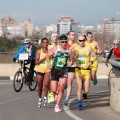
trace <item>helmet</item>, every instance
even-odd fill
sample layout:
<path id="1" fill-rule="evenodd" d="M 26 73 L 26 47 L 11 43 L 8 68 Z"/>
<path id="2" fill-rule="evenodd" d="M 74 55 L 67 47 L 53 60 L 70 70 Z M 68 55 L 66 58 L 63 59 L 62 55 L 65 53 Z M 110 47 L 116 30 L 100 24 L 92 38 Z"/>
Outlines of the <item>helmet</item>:
<path id="1" fill-rule="evenodd" d="M 25 40 L 24 38 L 24 43 L 30 43 L 31 41 L 31 39 L 30 38 L 26 38 Z"/>
<path id="2" fill-rule="evenodd" d="M 120 40 L 116 39 L 114 40 L 113 41 L 114 44 L 117 43 L 119 44 L 120 42 Z"/>

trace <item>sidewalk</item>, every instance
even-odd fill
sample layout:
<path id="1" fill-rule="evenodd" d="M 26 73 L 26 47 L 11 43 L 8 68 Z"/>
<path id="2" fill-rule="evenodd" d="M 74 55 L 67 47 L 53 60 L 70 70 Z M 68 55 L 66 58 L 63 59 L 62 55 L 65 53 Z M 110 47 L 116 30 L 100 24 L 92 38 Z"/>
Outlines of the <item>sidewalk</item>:
<path id="1" fill-rule="evenodd" d="M 19 69 L 20 65 L 18 64 L 0 64 L 0 80 L 10 80 L 8 79 L 13 80 L 13 77 L 16 71 Z M 97 74 L 97 78 L 100 79 L 100 78 L 103 79 L 107 79 L 108 78 L 108 74 L 111 68 L 111 66 L 110 64 L 108 68 L 105 64 L 106 63 L 99 63 L 98 68 Z"/>

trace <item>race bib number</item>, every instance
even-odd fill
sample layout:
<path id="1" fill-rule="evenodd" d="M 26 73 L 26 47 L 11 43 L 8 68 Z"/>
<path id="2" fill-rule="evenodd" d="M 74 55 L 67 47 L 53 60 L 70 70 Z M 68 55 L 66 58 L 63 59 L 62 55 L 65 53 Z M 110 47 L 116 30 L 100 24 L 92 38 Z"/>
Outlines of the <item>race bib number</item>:
<path id="1" fill-rule="evenodd" d="M 47 64 L 45 60 L 42 62 L 41 61 L 41 65 L 46 66 L 47 66 Z M 42 58 L 41 57 L 41 59 L 42 59 Z"/>
<path id="2" fill-rule="evenodd" d="M 28 60 L 28 53 L 20 53 L 19 56 L 19 60 Z"/>
<path id="3" fill-rule="evenodd" d="M 78 60 L 78 64 L 81 64 L 79 65 L 84 64 L 85 64 L 85 61 L 81 60 Z"/>
<path id="4" fill-rule="evenodd" d="M 58 58 L 56 65 L 58 67 L 63 67 L 65 64 L 66 59 L 64 58 Z"/>

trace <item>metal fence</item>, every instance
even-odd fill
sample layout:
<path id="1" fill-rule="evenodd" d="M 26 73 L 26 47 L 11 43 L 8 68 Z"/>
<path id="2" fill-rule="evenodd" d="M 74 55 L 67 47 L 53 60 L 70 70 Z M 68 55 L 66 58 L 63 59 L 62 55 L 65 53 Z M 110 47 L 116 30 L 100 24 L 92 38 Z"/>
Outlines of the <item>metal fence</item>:
<path id="1" fill-rule="evenodd" d="M 0 52 L 0 63 L 12 63 L 14 61 L 12 61 L 15 54 L 15 52 Z M 106 57 L 102 56 L 104 55 L 99 55 L 98 58 L 98 62 L 105 62 L 106 61 Z"/>

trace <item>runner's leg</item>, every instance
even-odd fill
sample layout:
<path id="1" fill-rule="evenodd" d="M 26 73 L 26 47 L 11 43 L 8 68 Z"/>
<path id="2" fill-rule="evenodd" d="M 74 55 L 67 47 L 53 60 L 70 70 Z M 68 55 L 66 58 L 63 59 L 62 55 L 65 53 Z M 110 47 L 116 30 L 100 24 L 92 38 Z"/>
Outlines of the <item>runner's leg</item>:
<path id="1" fill-rule="evenodd" d="M 68 73 L 68 77 L 67 84 L 68 82 L 67 93 L 66 98 L 69 98 L 72 90 L 72 84 L 74 77 L 74 72 L 70 72 Z"/>
<path id="2" fill-rule="evenodd" d="M 49 85 L 50 77 L 50 73 L 48 71 L 46 74 L 45 72 L 44 79 L 44 96 L 46 96 L 47 97 Z"/>
<path id="3" fill-rule="evenodd" d="M 56 104 L 58 104 L 59 105 L 61 100 L 64 93 L 64 87 L 66 84 L 67 78 L 60 78 L 59 81 L 59 90 Z"/>
<path id="4" fill-rule="evenodd" d="M 92 80 L 94 85 L 96 85 L 97 84 L 97 80 L 96 76 L 97 70 L 91 70 L 91 80 Z"/>
<path id="5" fill-rule="evenodd" d="M 76 80 L 78 88 L 77 87 L 77 91 L 78 103 L 78 110 L 82 110 L 82 78 L 80 76 L 76 76 Z"/>
<path id="6" fill-rule="evenodd" d="M 84 90 L 87 95 L 89 93 L 90 85 L 90 79 L 85 79 L 84 82 Z"/>
<path id="7" fill-rule="evenodd" d="M 42 94 L 43 82 L 43 76 L 37 75 L 36 76 L 38 83 L 38 96 L 39 98 L 38 107 L 42 107 L 42 99 L 41 98 Z"/>

